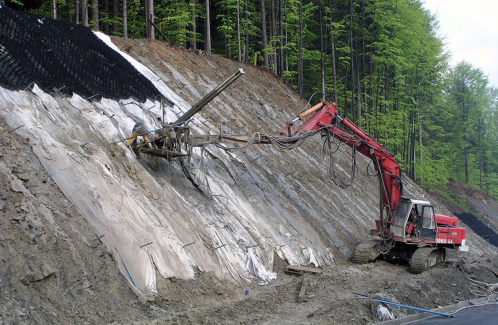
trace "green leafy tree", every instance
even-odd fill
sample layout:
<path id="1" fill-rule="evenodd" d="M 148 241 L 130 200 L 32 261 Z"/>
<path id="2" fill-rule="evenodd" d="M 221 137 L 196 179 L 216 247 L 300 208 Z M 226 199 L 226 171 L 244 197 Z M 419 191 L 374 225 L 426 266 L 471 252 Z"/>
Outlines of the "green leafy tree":
<path id="1" fill-rule="evenodd" d="M 221 22 L 218 27 L 218 31 L 224 39 L 225 49 L 224 53 L 227 57 L 232 58 L 234 53 L 238 53 L 236 57 L 240 62 L 242 59 L 242 48 L 241 25 L 241 13 L 244 9 L 240 0 L 223 0 L 218 2 L 219 10 L 216 18 Z"/>
<path id="2" fill-rule="evenodd" d="M 482 161 L 481 166 L 482 175 L 481 182 L 481 189 L 482 189 L 498 198 L 498 115 L 498 88 L 490 87 L 487 89 L 488 103 L 484 108 L 483 117 L 481 149 L 482 147 L 481 158 Z"/>
<path id="3" fill-rule="evenodd" d="M 453 166 L 453 171 L 458 181 L 462 181 L 470 184 L 475 183 L 475 179 L 471 179 L 473 168 L 480 155 L 479 152 L 480 130 L 482 121 L 484 108 L 487 103 L 486 88 L 487 90 L 487 79 L 481 70 L 475 68 L 470 64 L 466 62 L 461 62 L 449 73 L 447 89 L 448 101 L 453 105 L 453 119 L 447 122 L 444 126 L 451 138 L 449 140 L 454 146 L 451 162 Z"/>
<path id="4" fill-rule="evenodd" d="M 307 100 L 314 94 L 313 101 L 317 102 L 323 98 L 336 102 L 343 116 L 351 119 L 394 154 L 405 172 L 422 185 L 430 187 L 444 186 L 450 177 L 483 189 L 496 195 L 498 191 L 498 119 L 497 114 L 498 90 L 489 87 L 483 72 L 464 62 L 453 68 L 448 67 L 448 54 L 444 52 L 442 40 L 437 36 L 437 20 L 424 9 L 420 0 L 155 0 L 154 5 L 155 20 L 168 40 L 180 46 L 197 49 L 198 42 L 208 52 L 221 53 L 228 57 L 247 62 L 259 53 L 257 64 L 268 69 L 293 86 Z M 119 0 L 123 15 L 119 18 L 117 0 L 112 3 L 112 15 L 105 0 L 91 2 L 99 12 L 98 21 L 104 25 L 104 32 L 118 34 L 118 24 L 123 29 L 122 37 L 146 38 L 145 0 Z M 68 19 L 88 25 L 88 0 L 70 1 L 56 0 L 58 19 Z M 43 0 L 40 7 L 30 11 L 49 17 L 53 12 L 54 0 Z M 105 26 L 113 24 L 112 32 Z"/>
<path id="5" fill-rule="evenodd" d="M 192 26 L 194 23 L 192 20 L 192 11 L 198 8 L 192 8 L 192 4 L 188 1 L 176 0 L 163 0 L 156 5 L 155 13 L 156 15 L 156 23 L 160 24 L 161 30 L 168 40 L 175 44 L 186 47 L 188 42 L 193 38 L 192 34 Z"/>

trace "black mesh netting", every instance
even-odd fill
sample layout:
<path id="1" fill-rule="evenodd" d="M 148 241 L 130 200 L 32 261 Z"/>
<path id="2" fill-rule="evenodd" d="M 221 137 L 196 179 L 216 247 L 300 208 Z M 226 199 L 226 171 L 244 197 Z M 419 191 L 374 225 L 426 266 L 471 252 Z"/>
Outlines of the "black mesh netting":
<path id="1" fill-rule="evenodd" d="M 86 27 L 73 24 L 67 21 L 45 18 L 4 7 L 0 7 L 0 86 L 13 90 L 20 90 L 30 88 L 35 83 L 46 92 L 51 93 L 59 91 L 68 95 L 75 93 L 85 98 L 92 99 L 99 99 L 103 97 L 117 99 L 133 98 L 141 102 L 161 95 L 151 82 L 141 74 L 126 60 L 120 55 L 109 47 Z"/>
<path id="2" fill-rule="evenodd" d="M 485 240 L 489 243 L 497 247 L 498 247 L 498 235 L 493 229 L 489 227 L 480 220 L 473 214 L 468 212 L 461 213 L 456 213 L 454 214 L 476 233 Z"/>

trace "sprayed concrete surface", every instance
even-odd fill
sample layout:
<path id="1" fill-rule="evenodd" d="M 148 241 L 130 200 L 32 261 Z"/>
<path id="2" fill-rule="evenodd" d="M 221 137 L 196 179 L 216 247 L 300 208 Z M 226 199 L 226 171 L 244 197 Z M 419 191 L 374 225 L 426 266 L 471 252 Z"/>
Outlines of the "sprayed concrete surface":
<path id="1" fill-rule="evenodd" d="M 0 166 L 4 191 L 3 211 L 0 258 L 10 267 L 0 275 L 1 321 L 51 324 L 75 318 L 77 323 L 145 324 L 149 323 L 242 324 L 318 324 L 330 322 L 340 324 L 366 323 L 376 320 L 370 302 L 356 300 L 353 292 L 376 295 L 383 299 L 429 308 L 474 296 L 470 274 L 488 283 L 494 281 L 489 266 L 497 250 L 470 231 L 468 236 L 471 252 L 466 256 L 451 255 L 452 262 L 418 276 L 408 273 L 406 265 L 394 265 L 383 262 L 358 266 L 348 262 L 357 243 L 366 239 L 377 215 L 378 197 L 377 180 L 366 160 L 359 157 L 356 182 L 346 190 L 337 187 L 328 174 L 328 161 L 319 138 L 310 138 L 294 151 L 283 151 L 271 146 L 254 146 L 227 151 L 214 146 L 194 150 L 191 169 L 198 182 L 211 195 L 207 199 L 187 180 L 176 162 L 161 160 L 156 171 L 145 157 L 139 160 L 121 141 L 129 136 L 136 121 L 142 120 L 150 130 L 160 127 L 157 120 L 163 113 L 160 102 L 124 100 L 87 101 L 76 95 L 66 98 L 50 96 L 36 87 L 31 91 L 0 90 L 3 144 Z M 165 110 L 166 121 L 173 121 L 240 67 L 247 73 L 199 113 L 190 124 L 194 133 L 248 135 L 258 132 L 274 134 L 306 106 L 306 102 L 274 76 L 262 70 L 215 56 L 204 56 L 158 42 L 113 39 L 124 55 L 176 105 Z M 326 271 L 321 275 L 312 275 L 308 302 L 297 304 L 294 299 L 302 279 L 282 272 L 286 264 L 320 267 Z M 351 157 L 341 145 L 334 156 L 338 173 L 346 181 L 350 175 Z M 426 194 L 407 179 L 406 194 L 419 198 Z M 58 302 L 54 308 L 42 301 L 44 294 Z M 448 213 L 441 204 L 435 202 L 437 212 Z M 124 286 L 125 281 L 138 299 Z M 407 312 L 396 309 L 398 316 Z"/>

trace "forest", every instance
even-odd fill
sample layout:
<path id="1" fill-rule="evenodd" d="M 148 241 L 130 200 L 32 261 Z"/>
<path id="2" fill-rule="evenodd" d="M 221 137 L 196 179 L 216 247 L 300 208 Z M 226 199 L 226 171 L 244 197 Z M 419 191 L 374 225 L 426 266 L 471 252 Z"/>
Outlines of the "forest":
<path id="1" fill-rule="evenodd" d="M 315 103 L 324 99 L 336 103 L 341 110 L 343 117 L 347 116 L 395 155 L 403 171 L 425 188 L 444 192 L 449 180 L 467 184 L 498 198 L 498 89 L 489 84 L 486 73 L 464 61 L 452 66 L 444 45 L 445 40 L 438 35 L 438 20 L 416 0 L 153 0 L 9 0 L 5 5 L 35 14 L 70 21 L 110 35 L 164 41 L 209 55 L 219 55 L 269 70 L 293 87 L 305 99 Z"/>

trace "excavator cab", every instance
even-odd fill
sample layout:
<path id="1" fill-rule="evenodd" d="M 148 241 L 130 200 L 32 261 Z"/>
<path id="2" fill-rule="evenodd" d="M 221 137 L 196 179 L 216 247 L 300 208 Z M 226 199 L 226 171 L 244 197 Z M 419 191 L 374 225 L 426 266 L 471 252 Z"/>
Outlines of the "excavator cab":
<path id="1" fill-rule="evenodd" d="M 437 226 L 436 219 L 433 206 L 428 205 L 430 206 L 422 206 L 422 211 L 421 215 L 422 219 L 422 225 L 420 234 L 420 238 L 434 241 L 436 239 L 437 231 Z"/>
<path id="2" fill-rule="evenodd" d="M 432 207 L 429 202 L 401 197 L 393 213 L 393 222 L 391 226 L 391 230 L 394 235 L 401 238 L 411 238 L 420 239 L 435 240 L 437 232 L 437 227 L 433 205 Z M 415 217 L 410 216 L 413 212 L 417 216 Z"/>

